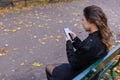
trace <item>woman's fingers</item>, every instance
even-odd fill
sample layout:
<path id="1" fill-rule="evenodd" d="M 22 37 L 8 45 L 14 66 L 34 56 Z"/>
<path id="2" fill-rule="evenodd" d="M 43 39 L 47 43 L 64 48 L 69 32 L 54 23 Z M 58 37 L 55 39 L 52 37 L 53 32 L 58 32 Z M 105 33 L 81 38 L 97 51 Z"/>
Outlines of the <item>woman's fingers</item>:
<path id="1" fill-rule="evenodd" d="M 65 38 L 67 42 L 69 40 L 66 36 Z"/>
<path id="2" fill-rule="evenodd" d="M 77 36 L 76 35 L 74 32 L 72 32 L 70 33 L 73 39 Z"/>

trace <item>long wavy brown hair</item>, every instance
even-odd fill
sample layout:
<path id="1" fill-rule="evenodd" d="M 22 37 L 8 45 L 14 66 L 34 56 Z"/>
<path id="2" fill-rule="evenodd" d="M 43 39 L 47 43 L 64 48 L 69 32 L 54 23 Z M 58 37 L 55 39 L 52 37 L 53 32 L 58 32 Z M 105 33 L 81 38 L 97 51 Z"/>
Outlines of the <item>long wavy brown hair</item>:
<path id="1" fill-rule="evenodd" d="M 106 15 L 100 7 L 93 5 L 91 6 L 89 6 L 84 9 L 84 15 L 88 22 L 89 21 L 91 23 L 95 24 L 98 28 L 101 34 L 102 40 L 102 41 L 106 46 L 106 51 L 112 50 L 111 49 L 112 45 L 110 37 L 110 29 L 107 22 L 107 18 Z"/>

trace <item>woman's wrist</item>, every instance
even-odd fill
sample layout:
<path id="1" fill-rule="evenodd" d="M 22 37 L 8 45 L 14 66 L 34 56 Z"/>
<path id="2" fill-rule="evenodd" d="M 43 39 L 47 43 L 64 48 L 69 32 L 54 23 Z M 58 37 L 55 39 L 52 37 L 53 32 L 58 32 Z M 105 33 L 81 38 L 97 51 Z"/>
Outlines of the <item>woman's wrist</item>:
<path id="1" fill-rule="evenodd" d="M 77 35 L 73 40 L 74 42 L 77 38 Z"/>
<path id="2" fill-rule="evenodd" d="M 69 43 L 67 42 L 71 42 L 71 40 L 67 40 L 66 42 Z"/>
<path id="3" fill-rule="evenodd" d="M 69 39 L 66 43 L 66 48 L 68 49 L 72 49 L 73 48 L 72 43 L 71 39 L 70 41 Z"/>

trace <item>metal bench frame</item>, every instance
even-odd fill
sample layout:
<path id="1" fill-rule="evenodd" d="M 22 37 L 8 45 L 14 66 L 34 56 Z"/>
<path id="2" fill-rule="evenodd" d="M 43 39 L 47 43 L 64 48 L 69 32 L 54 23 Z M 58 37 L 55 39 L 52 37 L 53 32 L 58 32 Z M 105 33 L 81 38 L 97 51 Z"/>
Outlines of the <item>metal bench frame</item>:
<path id="1" fill-rule="evenodd" d="M 113 69 L 115 66 L 116 65 L 120 62 L 119 60 L 117 63 L 116 63 L 112 61 L 113 58 L 120 54 L 120 45 L 118 45 L 110 51 L 109 52 L 106 56 L 100 59 L 93 64 L 89 67 L 83 71 L 83 72 L 76 76 L 73 80 L 97 80 L 93 78 L 96 78 L 96 75 L 98 80 L 100 80 L 98 79 L 104 75 L 101 74 L 105 73 L 106 70 L 111 69 L 111 73 L 112 73 Z M 92 75 L 88 78 L 85 78 L 89 75 Z M 116 80 L 114 78 L 113 76 L 113 80 Z M 110 75 L 114 76 L 113 75 L 113 74 Z"/>

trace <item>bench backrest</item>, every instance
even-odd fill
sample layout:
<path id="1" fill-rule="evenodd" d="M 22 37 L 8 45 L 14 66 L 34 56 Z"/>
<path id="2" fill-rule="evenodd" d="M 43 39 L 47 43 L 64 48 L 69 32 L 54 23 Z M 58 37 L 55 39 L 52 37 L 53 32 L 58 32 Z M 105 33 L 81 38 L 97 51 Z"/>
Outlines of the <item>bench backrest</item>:
<path id="1" fill-rule="evenodd" d="M 99 71 L 105 67 L 107 64 L 108 66 L 108 64 L 113 58 L 119 54 L 120 54 L 120 45 L 118 45 L 110 51 L 109 52 L 106 56 L 100 59 L 93 64 L 89 67 L 86 69 L 72 80 L 81 80 L 83 78 L 92 71 L 97 73 Z"/>

